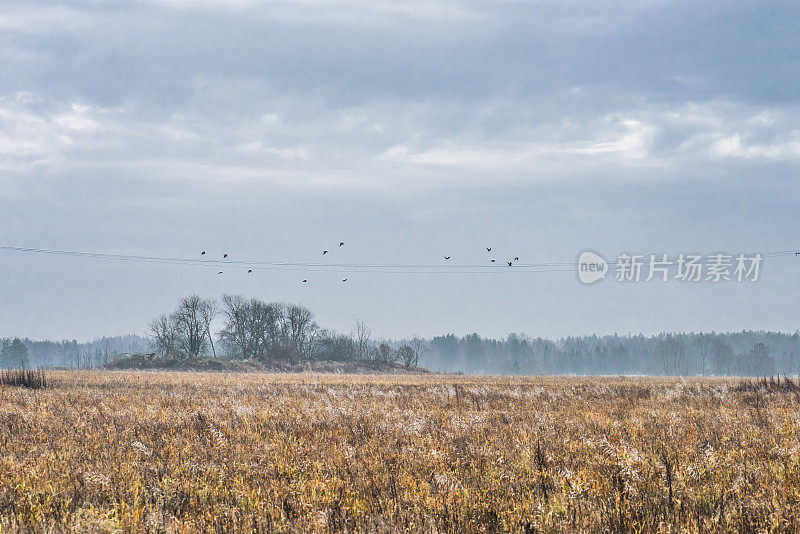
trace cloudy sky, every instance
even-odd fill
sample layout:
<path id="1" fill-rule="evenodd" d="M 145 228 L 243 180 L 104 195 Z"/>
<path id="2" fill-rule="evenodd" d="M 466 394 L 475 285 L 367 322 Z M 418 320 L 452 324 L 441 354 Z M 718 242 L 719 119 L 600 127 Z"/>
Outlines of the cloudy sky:
<path id="1" fill-rule="evenodd" d="M 581 250 L 592 249 L 613 260 L 620 252 L 668 254 L 800 250 L 800 34 L 797 2 L 582 1 L 186 0 L 41 2 L 4 0 L 0 18 L 0 245 L 196 259 L 202 249 L 214 257 L 280 262 L 415 265 L 439 264 L 447 254 L 454 265 L 481 265 L 518 256 L 521 263 L 574 262 Z M 0 251 L 0 335 L 83 339 L 118 333 L 145 333 L 147 320 L 172 308 L 178 298 L 191 292 L 214 297 L 233 292 L 308 305 L 323 325 L 348 332 L 356 317 L 364 318 L 378 338 L 476 332 L 494 337 L 516 332 L 552 337 L 572 334 L 758 328 L 794 331 L 800 326 L 800 257 L 766 257 L 757 283 L 579 283 L 574 271 L 505 272 L 489 269 L 393 272 L 258 270 L 253 275 L 232 268 L 217 276 L 218 267 L 127 262 Z"/>

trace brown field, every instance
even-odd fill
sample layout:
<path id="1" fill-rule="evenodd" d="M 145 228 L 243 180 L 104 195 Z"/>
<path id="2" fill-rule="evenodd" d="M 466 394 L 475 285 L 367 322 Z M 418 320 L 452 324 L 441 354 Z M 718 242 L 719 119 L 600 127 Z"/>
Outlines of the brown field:
<path id="1" fill-rule="evenodd" d="M 0 386 L 0 531 L 319 531 L 772 531 L 800 531 L 800 394 L 791 387 L 772 385 L 743 389 L 732 379 L 522 378 L 503 377 L 204 374 L 114 372 L 51 372 L 46 391 Z"/>

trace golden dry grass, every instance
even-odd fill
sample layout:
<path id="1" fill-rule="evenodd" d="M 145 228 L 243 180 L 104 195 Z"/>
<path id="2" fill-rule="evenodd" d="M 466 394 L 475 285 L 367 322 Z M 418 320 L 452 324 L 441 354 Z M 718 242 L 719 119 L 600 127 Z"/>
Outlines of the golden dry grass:
<path id="1" fill-rule="evenodd" d="M 735 380 L 410 376 L 230 375 L 163 373 L 52 372 L 46 391 L 0 387 L 0 523 L 3 533 L 19 531 L 398 531 L 797 531 L 800 527 L 800 403 L 797 392 L 766 388 L 737 392 Z"/>

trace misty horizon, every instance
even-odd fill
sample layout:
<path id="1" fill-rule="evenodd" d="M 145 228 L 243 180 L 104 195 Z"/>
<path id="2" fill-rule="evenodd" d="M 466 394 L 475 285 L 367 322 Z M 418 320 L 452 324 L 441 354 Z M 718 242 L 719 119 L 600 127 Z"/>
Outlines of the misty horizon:
<path id="1" fill-rule="evenodd" d="M 393 340 L 375 336 L 366 321 L 358 318 L 350 331 L 340 333 L 316 321 L 312 310 L 292 303 L 267 302 L 247 296 L 226 294 L 219 300 L 192 295 L 182 298 L 174 310 L 156 316 L 149 322 L 147 336 L 133 334 L 104 337 L 80 343 L 75 340 L 35 340 L 1 336 L 0 367 L 77 368 L 147 368 L 154 365 L 180 370 L 182 365 L 203 366 L 222 359 L 234 366 L 237 361 L 245 365 L 289 366 L 293 370 L 311 370 L 313 365 L 381 366 L 384 370 L 402 361 L 406 369 L 428 369 L 433 371 L 478 374 L 661 375 L 800 375 L 800 334 L 769 331 L 662 333 L 656 335 L 628 334 L 569 336 L 556 339 L 529 336 L 523 333 L 511 333 L 499 339 L 471 334 L 442 333 L 429 337 L 409 336 Z"/>

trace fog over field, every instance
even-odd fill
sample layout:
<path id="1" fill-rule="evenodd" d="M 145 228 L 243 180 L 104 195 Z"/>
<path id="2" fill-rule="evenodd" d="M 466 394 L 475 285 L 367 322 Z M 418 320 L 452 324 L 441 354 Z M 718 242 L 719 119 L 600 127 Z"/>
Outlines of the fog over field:
<path id="1" fill-rule="evenodd" d="M 154 0 L 109 3 L 74 0 L 48 3 L 8 0 L 0 13 L 0 239 L 2 246 L 168 258 L 227 260 L 281 263 L 248 270 L 231 265 L 116 260 L 0 249 L 0 337 L 85 340 L 130 333 L 145 336 L 148 322 L 190 293 L 219 298 L 228 293 L 302 304 L 327 328 L 348 334 L 356 319 L 366 319 L 376 339 L 430 338 L 450 333 L 503 339 L 512 332 L 556 340 L 568 336 L 743 330 L 796 331 L 800 290 L 798 164 L 800 160 L 797 3 L 776 1 L 703 4 L 684 2 L 435 2 Z M 783 251 L 783 256 L 765 256 L 757 282 L 615 282 L 613 261 L 620 255 L 751 254 Z M 590 286 L 579 283 L 574 263 L 583 250 L 595 250 L 613 265 L 606 279 Z"/>

